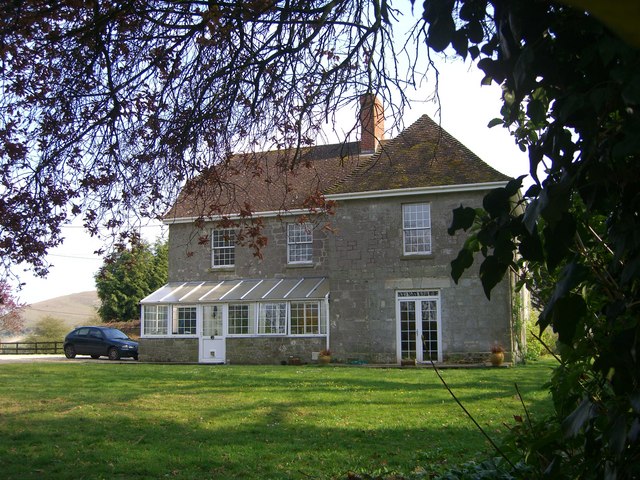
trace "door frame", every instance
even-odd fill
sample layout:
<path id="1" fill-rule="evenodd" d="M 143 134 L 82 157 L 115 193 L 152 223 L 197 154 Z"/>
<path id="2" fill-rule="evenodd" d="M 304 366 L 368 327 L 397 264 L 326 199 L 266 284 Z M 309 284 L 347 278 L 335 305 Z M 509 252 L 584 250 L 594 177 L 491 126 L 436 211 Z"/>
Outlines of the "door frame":
<path id="1" fill-rule="evenodd" d="M 227 320 L 227 311 L 226 304 L 214 304 L 206 305 L 198 305 L 197 325 L 198 339 L 198 353 L 199 363 L 226 363 L 226 342 Z M 221 329 L 220 334 L 210 335 L 205 335 L 205 307 L 216 307 L 220 309 L 220 315 L 222 316 Z M 206 341 L 217 341 L 222 343 L 223 355 L 215 358 L 204 354 L 208 347 L 206 347 Z"/>
<path id="2" fill-rule="evenodd" d="M 442 327 L 441 304 L 441 292 L 437 289 L 405 289 L 403 290 L 397 290 L 395 295 L 396 307 L 396 327 L 397 339 L 396 350 L 397 362 L 401 364 L 402 358 L 402 336 L 401 313 L 400 302 L 412 301 L 418 304 L 423 301 L 436 301 L 437 343 L 437 362 L 442 362 L 443 355 L 442 350 Z M 421 308 L 416 308 L 416 361 L 419 363 L 426 363 L 431 361 L 423 358 L 422 327 L 422 312 Z M 420 332 L 420 336 L 418 338 L 418 332 Z"/>

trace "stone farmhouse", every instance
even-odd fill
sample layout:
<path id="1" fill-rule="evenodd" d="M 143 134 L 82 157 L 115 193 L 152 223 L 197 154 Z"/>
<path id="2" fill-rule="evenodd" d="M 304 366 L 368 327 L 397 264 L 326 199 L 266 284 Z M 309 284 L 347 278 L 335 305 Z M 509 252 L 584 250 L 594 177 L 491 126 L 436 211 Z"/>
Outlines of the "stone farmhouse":
<path id="1" fill-rule="evenodd" d="M 421 362 L 484 361 L 492 345 L 500 343 L 512 360 L 519 355 L 521 300 L 513 288 L 514 278 L 506 278 L 493 290 L 491 301 L 486 298 L 475 270 L 464 275 L 456 286 L 450 276 L 450 262 L 455 258 L 466 237 L 447 235 L 453 209 L 461 205 L 479 207 L 488 190 L 506 185 L 509 178 L 489 166 L 425 115 L 393 139 L 383 140 L 382 106 L 374 96 L 361 97 L 361 141 L 309 147 L 301 149 L 298 169 L 285 174 L 277 167 L 290 151 L 237 154 L 186 186 L 177 202 L 163 219 L 169 226 L 169 283 L 141 301 L 140 359 L 148 361 L 248 364 L 315 363 L 321 351 L 330 349 L 334 363 L 400 364 L 405 358 Z M 259 249 L 259 257 L 246 228 L 259 226 L 268 243 Z"/>

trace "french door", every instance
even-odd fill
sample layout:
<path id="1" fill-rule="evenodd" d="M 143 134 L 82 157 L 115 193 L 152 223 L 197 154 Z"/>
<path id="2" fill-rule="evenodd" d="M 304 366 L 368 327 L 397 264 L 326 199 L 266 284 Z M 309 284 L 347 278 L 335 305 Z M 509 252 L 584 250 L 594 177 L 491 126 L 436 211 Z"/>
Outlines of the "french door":
<path id="1" fill-rule="evenodd" d="M 398 350 L 398 361 L 405 359 L 414 359 L 418 362 L 442 361 L 440 306 L 439 290 L 421 290 L 419 291 L 397 291 Z"/>

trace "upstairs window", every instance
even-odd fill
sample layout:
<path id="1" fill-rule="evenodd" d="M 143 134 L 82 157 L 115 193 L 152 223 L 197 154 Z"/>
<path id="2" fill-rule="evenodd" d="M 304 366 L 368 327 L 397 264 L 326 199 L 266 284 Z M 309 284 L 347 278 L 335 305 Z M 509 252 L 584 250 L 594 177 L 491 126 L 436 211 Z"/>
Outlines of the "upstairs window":
<path id="1" fill-rule="evenodd" d="M 287 225 L 287 236 L 288 256 L 287 260 L 289 264 L 301 264 L 312 263 L 313 226 L 309 223 L 295 223 Z"/>
<path id="2" fill-rule="evenodd" d="M 402 206 L 403 214 L 403 253 L 406 255 L 413 255 L 430 254 L 432 250 L 431 239 L 430 210 L 430 203 L 416 203 L 414 204 L 405 204 Z"/>
<path id="3" fill-rule="evenodd" d="M 232 229 L 214 229 L 212 232 L 212 267 L 233 267 L 235 264 L 235 244 L 236 240 L 235 231 Z"/>

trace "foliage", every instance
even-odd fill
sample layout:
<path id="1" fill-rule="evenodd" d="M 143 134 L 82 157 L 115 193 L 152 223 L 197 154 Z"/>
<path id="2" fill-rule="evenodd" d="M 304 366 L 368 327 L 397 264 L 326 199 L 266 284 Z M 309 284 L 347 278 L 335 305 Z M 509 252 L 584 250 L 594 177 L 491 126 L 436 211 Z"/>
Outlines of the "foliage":
<path id="1" fill-rule="evenodd" d="M 619 0 L 614 3 L 595 0 L 562 0 L 562 3 L 574 6 L 580 9 L 588 11 L 592 15 L 600 20 L 623 39 L 633 45 L 640 48 L 640 33 L 635 26 L 640 15 L 640 4 L 634 0 Z"/>
<path id="2" fill-rule="evenodd" d="M 525 464 L 520 463 L 513 468 L 508 465 L 500 458 L 494 458 L 479 463 L 473 462 L 469 462 L 453 468 L 442 474 L 432 477 L 436 480 L 478 480 L 483 479 L 490 480 L 494 479 L 499 480 L 511 480 L 517 478 L 530 478 L 533 472 L 531 468 Z"/>
<path id="3" fill-rule="evenodd" d="M 63 320 L 49 315 L 48 315 L 38 321 L 29 334 L 25 337 L 24 342 L 62 342 L 69 329 Z M 41 345 L 37 350 L 42 353 L 59 353 L 52 345 L 52 349 L 43 349 Z M 61 344 L 59 348 L 63 347 Z"/>
<path id="4" fill-rule="evenodd" d="M 509 2 L 466 1 L 457 2 L 435 1 L 429 11 L 429 44 L 440 50 L 451 44 L 460 56 L 472 55 L 486 75 L 485 82 L 497 81 L 503 87 L 502 117 L 490 123 L 510 128 L 522 149 L 529 151 L 530 171 L 535 182 L 513 208 L 510 199 L 517 195 L 521 178 L 485 196 L 482 212 L 462 206 L 455 211 L 451 231 L 475 229 L 451 267 L 455 281 L 480 253 L 480 277 L 487 296 L 507 270 L 524 263 L 556 282 L 547 286 L 549 292 L 539 320 L 540 332 L 550 326 L 558 335 L 562 362 L 551 384 L 557 413 L 555 430 L 570 449 L 554 438 L 542 445 L 539 438 L 530 440 L 549 453 L 535 462 L 540 474 L 546 470 L 564 478 L 635 478 L 640 458 L 640 360 L 636 354 L 640 341 L 640 221 L 638 195 L 640 184 L 640 52 L 625 43 L 590 16 L 576 10 L 546 2 L 513 1 Z M 546 175 L 542 180 L 537 173 L 543 165 Z M 444 21 L 446 30 L 434 27 Z"/>
<path id="5" fill-rule="evenodd" d="M 11 286 L 5 280 L 0 280 L 0 335 L 14 335 L 20 333 L 23 327 L 24 321 L 21 315 L 21 310 L 23 306 L 13 294 Z"/>
<path id="6" fill-rule="evenodd" d="M 113 328 L 120 330 L 133 340 L 138 340 L 140 336 L 140 328 L 141 320 L 136 320 L 105 322 L 104 325 L 105 326 Z"/>
<path id="7" fill-rule="evenodd" d="M 64 363 L 3 364 L 0 373 L 0 384 L 12 387 L 0 389 L 2 479 L 39 480 L 45 468 L 47 479 L 69 479 L 69 465 L 77 465 L 85 479 L 116 478 L 316 479 L 323 480 L 343 478 L 349 472 L 426 471 L 424 478 L 459 463 L 490 454 L 490 449 L 458 409 L 431 369 L 377 369 L 357 367 L 325 368 L 314 366 L 254 366 L 160 365 L 132 363 L 105 365 L 83 360 Z M 522 407 L 513 394 L 513 382 L 517 380 L 532 416 L 545 416 L 551 411 L 550 398 L 542 385 L 550 376 L 550 362 L 538 362 L 527 366 L 508 369 L 458 369 L 441 371 L 453 389 L 496 439 L 504 435 L 514 413 L 522 414 Z"/>
<path id="8" fill-rule="evenodd" d="M 335 2 L 296 0 L 287 2 L 253 1 L 216 2 L 155 0 L 77 2 L 36 0 L 28 2 L 4 2 L 0 19 L 0 114 L 1 204 L 0 257 L 6 263 L 30 263 L 37 273 L 45 274 L 49 266 L 43 261 L 47 250 L 62 241 L 60 226 L 80 215 L 89 231 L 98 235 L 100 226 L 127 235 L 140 218 L 163 216 L 187 180 L 204 173 L 219 183 L 231 152 L 294 147 L 294 155 L 282 158 L 281 171 L 291 170 L 299 158 L 295 149 L 315 142 L 323 122 L 336 110 L 368 91 L 376 92 L 399 116 L 404 102 L 403 88 L 414 76 L 400 77 L 392 24 L 398 24 L 397 13 L 387 1 L 345 0 Z M 222 214 L 226 205 L 207 205 L 202 215 Z M 261 173 L 248 157 L 246 168 L 259 177 Z M 251 212 L 251 205 L 234 205 L 234 212 Z M 392 92 L 399 92 L 401 102 L 391 102 Z"/>
<path id="9" fill-rule="evenodd" d="M 423 480 L 427 479 L 432 480 L 512 480 L 516 478 L 526 478 L 532 473 L 532 469 L 525 464 L 520 463 L 511 468 L 502 458 L 492 458 L 481 462 L 472 461 L 457 465 L 442 472 L 438 473 L 429 472 L 427 469 L 418 467 L 413 471 L 405 474 L 383 468 L 381 472 L 368 472 L 362 473 L 350 472 L 343 480 Z"/>
<path id="10" fill-rule="evenodd" d="M 557 336 L 552 330 L 551 327 L 547 327 L 542 333 L 537 325 L 538 312 L 534 312 L 531 318 L 527 321 L 525 326 L 526 332 L 526 360 L 536 360 L 543 356 L 553 353 L 558 353 L 556 348 Z"/>
<path id="11" fill-rule="evenodd" d="M 62 341 L 69 330 L 65 323 L 62 319 L 56 318 L 50 315 L 48 315 L 38 321 L 24 341 L 28 342 L 45 341 Z"/>
<path id="12" fill-rule="evenodd" d="M 138 242 L 127 248 L 118 250 L 107 256 L 103 265 L 95 275 L 96 287 L 101 304 L 98 310 L 98 314 L 103 321 L 124 320 L 131 320 L 139 317 L 139 302 L 146 296 L 166 283 L 168 267 L 168 247 L 167 242 L 157 241 L 153 248 L 145 242 Z"/>

